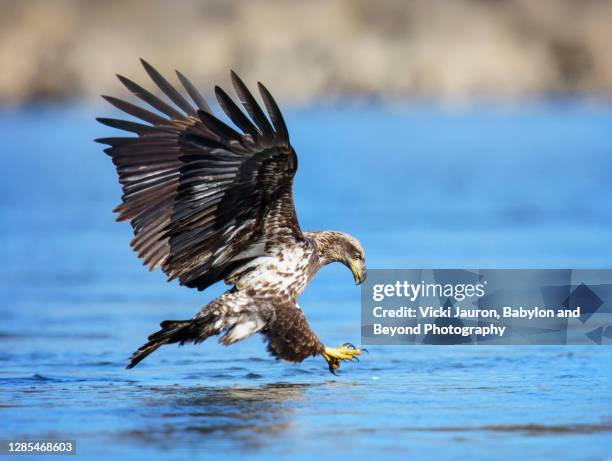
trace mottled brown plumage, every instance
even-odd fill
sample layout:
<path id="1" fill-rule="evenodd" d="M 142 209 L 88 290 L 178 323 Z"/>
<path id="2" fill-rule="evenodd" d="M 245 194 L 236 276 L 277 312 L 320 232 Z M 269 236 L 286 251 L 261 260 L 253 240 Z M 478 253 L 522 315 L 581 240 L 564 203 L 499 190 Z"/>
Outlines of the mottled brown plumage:
<path id="1" fill-rule="evenodd" d="M 265 336 L 269 351 L 278 358 L 296 362 L 317 354 L 324 355 L 333 372 L 340 361 L 357 354 L 326 349 L 309 327 L 296 299 L 321 267 L 335 261 L 341 262 L 351 269 L 358 284 L 365 278 L 365 257 L 359 241 L 345 234 L 331 231 L 301 232 L 295 213 L 292 188 L 298 161 L 280 110 L 268 90 L 259 82 L 258 88 L 267 112 L 267 116 L 238 76 L 231 72 L 234 89 L 246 113 L 218 86 L 215 92 L 219 105 L 234 126 L 227 125 L 214 115 L 206 101 L 185 76 L 177 72 L 178 79 L 193 103 L 189 101 L 149 64 L 142 60 L 146 72 L 167 99 L 162 99 L 122 75 L 118 77 L 128 90 L 151 107 L 152 111 L 110 96 L 103 97 L 120 111 L 137 118 L 138 122 L 106 118 L 97 119 L 105 125 L 135 134 L 131 137 L 110 137 L 97 140 L 109 146 L 105 151 L 113 160 L 123 189 L 122 204 L 117 207 L 118 221 L 129 220 L 134 232 L 132 247 L 150 269 L 161 268 L 169 280 L 178 279 L 181 284 L 201 290 L 221 280 L 234 287 L 206 306 L 190 320 L 162 322 L 160 331 L 150 336 L 148 342 L 134 353 L 128 367 L 132 367 L 163 344 L 201 342 L 211 336 L 219 336 L 222 343 L 228 345 L 259 332 Z"/>
<path id="2" fill-rule="evenodd" d="M 262 331 L 266 338 L 268 351 L 274 356 L 278 358 L 293 362 L 300 362 L 310 356 L 314 356 L 322 353 L 325 348 L 317 336 L 310 328 L 304 314 L 301 309 L 290 303 L 284 304 L 275 304 L 275 315 L 266 325 Z"/>

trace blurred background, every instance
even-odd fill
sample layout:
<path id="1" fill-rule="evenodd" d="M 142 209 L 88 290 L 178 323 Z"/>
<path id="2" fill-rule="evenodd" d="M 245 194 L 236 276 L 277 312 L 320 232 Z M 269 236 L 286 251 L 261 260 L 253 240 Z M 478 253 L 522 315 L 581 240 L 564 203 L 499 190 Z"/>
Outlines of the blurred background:
<path id="1" fill-rule="evenodd" d="M 447 2 L 388 0 L 314 0 L 306 2 L 269 0 L 183 0 L 176 2 L 137 0 L 120 1 L 30 0 L 22 2 L 4 1 L 0 21 L 0 101 L 9 104 L 97 97 L 101 90 L 115 88 L 114 72 L 132 74 L 139 71 L 135 56 L 144 57 L 167 72 L 179 67 L 198 83 L 223 82 L 230 67 L 241 71 L 247 79 L 263 79 L 283 99 L 300 102 L 342 96 L 387 99 L 421 97 L 455 101 L 476 98 L 510 99 L 572 94 L 608 98 L 612 90 L 612 54 L 608 48 L 612 40 L 612 2 L 605 0 L 455 0 Z"/>
<path id="2" fill-rule="evenodd" d="M 274 362 L 258 336 L 226 349 L 211 340 L 197 347 L 163 347 L 132 371 L 123 370 L 128 357 L 164 319 L 188 318 L 226 287 L 217 285 L 201 293 L 165 281 L 164 274 L 147 272 L 130 248 L 131 228 L 114 222 L 112 210 L 121 200 L 113 164 L 92 139 L 118 134 L 94 121 L 99 116 L 123 117 L 98 97 L 106 93 L 134 101 L 114 77 L 118 72 L 154 90 L 137 58 L 146 58 L 175 84 L 174 69 L 182 70 L 209 97 L 217 83 L 229 90 L 229 69 L 237 70 L 250 87 L 262 80 L 281 104 L 300 163 L 295 183 L 296 208 L 303 229 L 338 229 L 356 235 L 364 245 L 369 268 L 609 268 L 612 257 L 612 26 L 612 1 L 599 0 L 307 1 L 14 1 L 0 1 L 0 220 L 0 411 L 3 437 L 75 439 L 80 459 L 177 459 L 220 456 L 226 459 L 371 459 L 374 453 L 390 458 L 483 459 L 608 459 L 611 448 L 612 349 L 604 346 L 496 347 L 372 347 L 361 363 L 343 365 L 340 377 L 331 377 L 320 357 L 297 365 Z M 326 266 L 299 300 L 314 330 L 326 344 L 360 343 L 360 294 L 344 266 Z"/>

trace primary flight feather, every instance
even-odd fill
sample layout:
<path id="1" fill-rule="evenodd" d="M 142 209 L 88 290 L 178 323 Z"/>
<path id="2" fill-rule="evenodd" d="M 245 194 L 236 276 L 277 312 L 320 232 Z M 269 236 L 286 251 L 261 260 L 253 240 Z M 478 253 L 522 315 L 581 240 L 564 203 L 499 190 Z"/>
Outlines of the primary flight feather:
<path id="1" fill-rule="evenodd" d="M 181 284 L 201 290 L 221 280 L 233 287 L 203 308 L 190 320 L 161 322 L 161 330 L 151 335 L 146 343 L 132 355 L 128 368 L 133 367 L 163 344 L 198 342 L 219 334 L 221 343 L 229 345 L 259 332 L 265 336 L 270 353 L 280 359 L 299 362 L 310 356 L 322 355 L 333 373 L 342 361 L 355 359 L 362 352 L 348 343 L 336 348 L 325 347 L 309 326 L 296 299 L 321 267 L 332 262 L 341 262 L 351 269 L 356 283 L 361 283 L 366 275 L 364 251 L 359 242 L 347 234 L 331 231 L 303 232 L 299 226 L 293 203 L 293 178 L 299 165 L 282 114 L 268 90 L 259 82 L 258 87 L 267 115 L 239 77 L 231 71 L 233 87 L 244 110 L 221 88 L 215 86 L 215 94 L 220 107 L 235 126 L 231 127 L 216 117 L 203 97 L 184 75 L 177 72 L 178 79 L 188 95 L 190 102 L 147 62 L 142 61 L 145 71 L 168 100 L 163 100 L 124 76 L 117 76 L 127 89 L 156 112 L 113 97 L 103 96 L 110 104 L 141 121 L 98 118 L 105 125 L 135 134 L 127 137 L 102 138 L 97 141 L 110 146 L 104 150 L 115 164 L 123 192 L 122 203 L 116 209 L 119 221 L 129 221 L 135 234 L 131 246 L 150 269 L 160 268 L 171 280 L 177 278 Z"/>

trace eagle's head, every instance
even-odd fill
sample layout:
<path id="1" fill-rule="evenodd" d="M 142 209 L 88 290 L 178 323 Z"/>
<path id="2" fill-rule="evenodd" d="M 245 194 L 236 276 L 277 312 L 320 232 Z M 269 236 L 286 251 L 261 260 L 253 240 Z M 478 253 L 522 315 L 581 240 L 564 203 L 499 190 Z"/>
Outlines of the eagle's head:
<path id="1" fill-rule="evenodd" d="M 366 279 L 367 271 L 365 261 L 365 253 L 359 241 L 351 235 L 345 233 L 333 231 L 309 232 L 314 239 L 317 245 L 319 256 L 324 264 L 328 264 L 334 262 L 339 262 L 343 264 L 351 270 L 356 284 L 360 284 Z"/>
<path id="2" fill-rule="evenodd" d="M 355 238 L 347 234 L 341 234 L 341 249 L 339 253 L 340 257 L 339 261 L 351 269 L 356 285 L 358 285 L 365 281 L 367 274 L 365 259 L 365 253 L 359 241 Z"/>

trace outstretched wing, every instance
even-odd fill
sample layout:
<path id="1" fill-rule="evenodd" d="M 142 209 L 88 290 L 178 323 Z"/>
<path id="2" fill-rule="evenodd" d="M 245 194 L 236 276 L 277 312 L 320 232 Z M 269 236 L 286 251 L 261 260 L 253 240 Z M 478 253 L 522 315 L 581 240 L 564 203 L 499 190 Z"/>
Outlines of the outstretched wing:
<path id="1" fill-rule="evenodd" d="M 135 95 L 158 112 L 153 112 L 119 99 L 104 95 L 107 101 L 122 111 L 139 119 L 145 123 L 105 118 L 97 119 L 103 124 L 133 133 L 138 136 L 105 138 L 96 141 L 109 145 L 105 152 L 113 158 L 123 190 L 123 203 L 116 208 L 119 221 L 129 220 L 135 235 L 131 245 L 150 270 L 160 267 L 170 280 L 178 278 L 181 284 L 201 290 L 224 278 L 235 269 L 257 257 L 268 254 L 280 243 L 288 243 L 303 239 L 295 214 L 292 192 L 293 177 L 297 168 L 297 157 L 289 142 L 288 132 L 278 106 L 266 88 L 259 82 L 259 90 L 266 107 L 270 121 L 238 76 L 232 71 L 233 86 L 248 116 L 238 106 L 220 87 L 215 88 L 216 97 L 223 111 L 240 131 L 234 129 L 215 117 L 203 97 L 183 75 L 177 72 L 180 81 L 193 103 L 188 102 L 165 78 L 143 60 L 144 69 L 170 101 L 164 101 L 125 77 L 118 76 L 121 82 Z"/>

